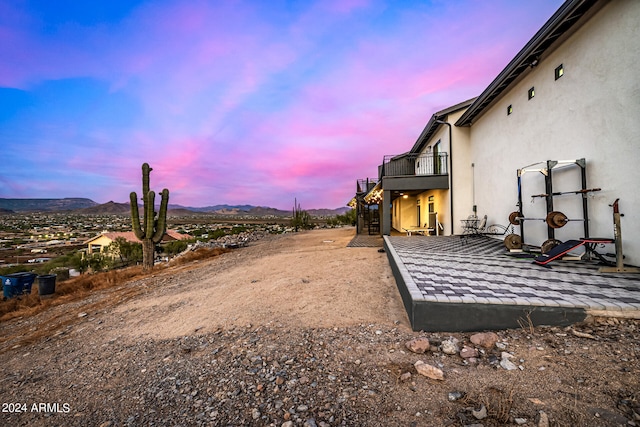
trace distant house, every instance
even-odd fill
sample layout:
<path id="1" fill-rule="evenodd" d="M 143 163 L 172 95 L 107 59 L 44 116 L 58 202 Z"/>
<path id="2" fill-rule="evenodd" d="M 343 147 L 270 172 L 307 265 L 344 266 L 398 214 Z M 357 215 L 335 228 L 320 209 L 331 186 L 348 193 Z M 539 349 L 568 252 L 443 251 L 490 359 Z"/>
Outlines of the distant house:
<path id="1" fill-rule="evenodd" d="M 542 27 L 477 98 L 434 114 L 411 150 L 399 156 L 385 156 L 375 184 L 358 182 L 357 199 L 365 214 L 374 203 L 380 210 L 381 234 L 390 234 L 392 229 L 403 232 L 405 228 L 431 225 L 428 216 L 430 211 L 438 212 L 438 221 L 444 224 L 443 234 L 461 234 L 463 221 L 469 214 L 487 215 L 489 223 L 508 225 L 511 212 L 528 219 L 515 226 L 526 244 L 540 246 L 547 239 L 569 240 L 584 237 L 614 237 L 611 203 L 620 198 L 621 213 L 625 262 L 640 266 L 640 222 L 633 217 L 640 209 L 637 186 L 640 181 L 640 61 L 640 0 L 567 0 Z M 558 210 L 571 219 L 558 228 L 551 227 L 543 219 L 550 213 Z"/>
<path id="2" fill-rule="evenodd" d="M 86 242 L 89 254 L 97 252 L 104 252 L 106 248 L 118 238 L 124 238 L 127 242 L 134 243 L 141 243 L 141 241 L 136 237 L 134 231 L 128 232 L 106 232 L 94 237 Z M 187 234 L 182 234 L 174 230 L 167 230 L 161 242 L 162 243 L 179 240 L 186 240 L 191 238 L 191 236 Z"/>

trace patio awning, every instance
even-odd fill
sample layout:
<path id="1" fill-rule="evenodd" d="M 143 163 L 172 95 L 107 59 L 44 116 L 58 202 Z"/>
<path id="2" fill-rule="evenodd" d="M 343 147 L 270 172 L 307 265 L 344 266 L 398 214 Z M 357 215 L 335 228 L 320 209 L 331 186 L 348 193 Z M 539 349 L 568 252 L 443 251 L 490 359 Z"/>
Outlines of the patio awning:
<path id="1" fill-rule="evenodd" d="M 365 202 L 368 204 L 377 204 L 381 202 L 383 198 L 383 190 L 381 184 L 381 182 L 378 182 L 364 197 Z"/>

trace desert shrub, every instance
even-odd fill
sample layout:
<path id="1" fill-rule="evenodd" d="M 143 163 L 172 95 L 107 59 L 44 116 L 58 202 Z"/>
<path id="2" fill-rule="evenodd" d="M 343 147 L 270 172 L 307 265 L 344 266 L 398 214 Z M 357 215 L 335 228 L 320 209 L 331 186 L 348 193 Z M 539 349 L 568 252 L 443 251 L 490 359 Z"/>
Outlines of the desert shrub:
<path id="1" fill-rule="evenodd" d="M 180 253 L 186 249 L 188 245 L 188 242 L 183 240 L 184 241 L 171 241 L 164 245 L 163 250 L 164 252 L 170 256 L 175 255 Z"/>
<path id="2" fill-rule="evenodd" d="M 108 254 L 114 259 L 118 259 L 121 265 L 127 266 L 141 262 L 143 258 L 142 245 L 141 243 L 128 242 L 124 237 L 118 237 L 106 248 Z M 109 264 L 105 259 L 105 266 Z"/>

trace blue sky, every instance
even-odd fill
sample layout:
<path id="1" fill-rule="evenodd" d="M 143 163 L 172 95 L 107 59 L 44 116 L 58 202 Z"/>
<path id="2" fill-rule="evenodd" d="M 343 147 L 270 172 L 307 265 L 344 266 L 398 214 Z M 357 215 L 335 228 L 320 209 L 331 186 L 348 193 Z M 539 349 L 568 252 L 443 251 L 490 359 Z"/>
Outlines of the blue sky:
<path id="1" fill-rule="evenodd" d="M 88 197 L 98 202 L 127 202 L 129 192 L 141 190 L 141 163 L 152 165 L 151 186 L 156 192 L 166 187 L 171 191 L 170 203 L 191 206 L 222 204 L 250 204 L 288 209 L 296 197 L 304 209 L 342 207 L 354 195 L 356 178 L 375 177 L 383 155 L 409 151 L 431 115 L 436 111 L 479 95 L 562 3 L 558 0 L 518 1 L 511 0 L 411 1 L 344 0 L 316 1 L 54 1 L 34 1 L 0 1 L 0 173 L 0 198 Z"/>

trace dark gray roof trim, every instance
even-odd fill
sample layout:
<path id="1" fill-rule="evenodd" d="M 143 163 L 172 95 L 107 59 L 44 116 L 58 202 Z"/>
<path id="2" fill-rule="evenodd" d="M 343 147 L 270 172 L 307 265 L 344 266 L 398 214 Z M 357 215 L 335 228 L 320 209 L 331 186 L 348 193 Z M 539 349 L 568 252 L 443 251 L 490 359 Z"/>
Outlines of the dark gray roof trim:
<path id="1" fill-rule="evenodd" d="M 517 78 L 530 67 L 534 60 L 539 60 L 540 56 L 561 36 L 569 30 L 598 0 L 567 0 L 533 37 L 475 101 L 456 123 L 456 126 L 471 126 L 475 119 Z"/>
<path id="2" fill-rule="evenodd" d="M 478 98 L 472 98 L 470 99 L 435 113 L 432 116 L 409 153 L 419 153 L 440 125 L 436 120 L 443 120 L 448 115 L 470 106 Z"/>

